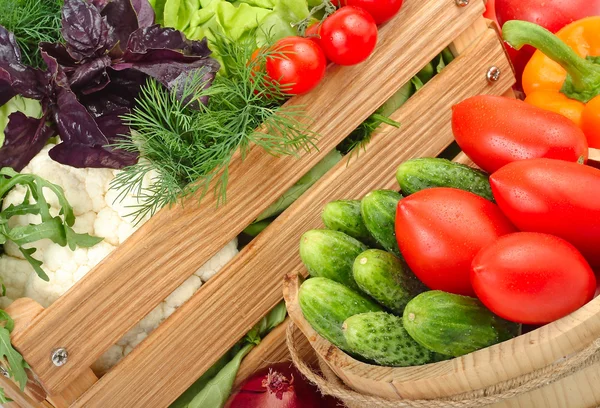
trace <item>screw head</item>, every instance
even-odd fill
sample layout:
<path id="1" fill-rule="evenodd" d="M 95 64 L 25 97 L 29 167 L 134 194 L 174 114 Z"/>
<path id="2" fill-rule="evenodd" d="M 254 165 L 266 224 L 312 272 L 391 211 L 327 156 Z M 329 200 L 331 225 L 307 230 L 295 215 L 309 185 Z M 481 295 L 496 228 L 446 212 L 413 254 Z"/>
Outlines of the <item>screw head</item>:
<path id="1" fill-rule="evenodd" d="M 501 75 L 501 71 L 498 67 L 494 66 L 493 66 L 488 69 L 488 70 L 486 74 L 486 79 L 487 77 L 488 82 L 493 83 L 498 81 Z"/>
<path id="2" fill-rule="evenodd" d="M 4 366 L 0 365 L 0 375 L 1 375 L 7 378 L 10 378 L 10 375 L 8 371 Z"/>
<path id="3" fill-rule="evenodd" d="M 55 350 L 54 350 L 51 355 L 51 359 L 53 364 L 58 367 L 62 366 L 67 363 L 68 357 L 68 353 L 66 349 L 64 348 L 59 348 Z"/>
<path id="4" fill-rule="evenodd" d="M 460 7 L 465 7 L 469 4 L 470 0 L 455 0 L 456 5 Z"/>

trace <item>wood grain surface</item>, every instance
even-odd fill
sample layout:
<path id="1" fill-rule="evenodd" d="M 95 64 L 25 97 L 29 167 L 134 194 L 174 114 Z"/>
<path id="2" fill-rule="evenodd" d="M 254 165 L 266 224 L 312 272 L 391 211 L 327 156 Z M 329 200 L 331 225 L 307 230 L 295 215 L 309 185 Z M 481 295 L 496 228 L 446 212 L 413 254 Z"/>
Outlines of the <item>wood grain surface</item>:
<path id="1" fill-rule="evenodd" d="M 76 403 L 77 407 L 106 407 L 117 401 L 128 407 L 164 407 L 180 394 L 196 377 L 207 369 L 263 316 L 281 300 L 281 278 L 287 271 L 303 271 L 298 254 L 297 247 L 301 234 L 308 229 L 321 227 L 320 212 L 325 202 L 342 198 L 359 198 L 374 188 L 391 188 L 395 186 L 395 169 L 403 159 L 418 156 L 437 156 L 452 140 L 450 125 L 450 106 L 469 96 L 482 93 L 502 94 L 515 80 L 511 75 L 505 75 L 496 84 L 489 84 L 484 77 L 489 65 L 495 64 L 510 72 L 510 68 L 495 34 L 490 30 L 474 46 L 459 57 L 392 116 L 402 124 L 401 128 L 384 127 L 374 137 L 367 150 L 354 160 L 340 163 L 322 178 L 198 292 Z M 150 382 L 146 379 L 158 372 L 162 374 Z M 156 356 L 169 356 L 162 360 Z"/>
<path id="2" fill-rule="evenodd" d="M 13 339 L 15 345 L 34 369 L 44 387 L 56 394 L 91 365 L 96 359 L 256 217 L 262 210 L 274 201 L 422 67 L 482 14 L 483 3 L 474 1 L 467 7 L 457 7 L 454 0 L 408 0 L 397 17 L 381 28 L 378 47 L 366 63 L 352 67 L 332 67 L 321 85 L 309 94 L 290 100 L 291 105 L 305 105 L 307 116 L 314 119 L 311 128 L 322 136 L 318 143 L 320 151 L 300 154 L 300 158 L 275 158 L 254 148 L 243 163 L 238 157 L 232 162 L 227 204 L 215 209 L 214 197 L 207 197 L 199 207 L 194 199 L 185 206 L 162 210 L 55 303 L 38 316 L 27 331 Z M 281 270 L 262 269 L 249 271 L 245 267 L 255 255 L 251 245 L 243 256 L 233 261 L 227 269 L 201 289 L 196 302 L 188 302 L 198 309 L 181 319 L 181 313 L 168 321 L 140 349 L 145 355 L 134 351 L 129 358 L 101 380 L 81 403 L 90 403 L 101 394 L 113 402 L 123 398 L 125 406 L 164 406 L 190 385 L 196 377 L 225 350 L 220 346 L 234 341 L 232 335 L 241 335 L 280 295 L 274 278 Z M 69 352 L 68 364 L 56 368 L 49 359 L 51 350 L 64 346 Z M 173 330 L 176 323 L 179 334 L 168 349 L 150 351 L 151 346 L 160 348 L 166 330 Z M 224 338 L 211 334 L 227 331 L 229 335 L 216 345 L 199 341 L 206 336 L 220 340 Z M 202 319 L 205 328 L 200 329 L 192 315 L 205 310 L 213 315 Z M 239 286 L 239 281 L 247 285 L 242 291 L 215 290 L 216 285 L 223 287 Z M 446 83 L 433 98 L 444 100 L 444 94 L 454 94 Z M 430 141 L 407 136 L 413 143 L 429 145 Z M 107 400 L 99 399 L 96 406 L 108 407 Z M 471 68 L 481 55 L 472 55 Z M 422 123 L 424 131 L 432 127 L 432 123 Z M 260 303 L 254 310 L 244 305 Z M 180 365 L 176 357 L 182 357 L 187 361 Z M 469 84 L 459 84 L 462 90 L 469 89 Z M 458 79 L 472 78 L 463 72 Z M 280 250 L 269 254 L 275 260 Z M 486 72 L 477 72 L 477 77 L 484 77 Z"/>

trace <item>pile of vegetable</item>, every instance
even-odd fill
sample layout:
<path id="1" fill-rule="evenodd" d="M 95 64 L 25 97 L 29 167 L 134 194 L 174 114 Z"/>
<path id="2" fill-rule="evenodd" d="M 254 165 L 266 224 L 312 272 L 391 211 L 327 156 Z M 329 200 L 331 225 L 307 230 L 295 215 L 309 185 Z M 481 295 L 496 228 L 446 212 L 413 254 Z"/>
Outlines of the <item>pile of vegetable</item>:
<path id="1" fill-rule="evenodd" d="M 319 334 L 355 358 L 378 365 L 397 367 L 421 365 L 464 355 L 518 336 L 523 324 L 534 327 L 555 321 L 579 309 L 594 297 L 598 285 L 593 269 L 599 267 L 600 221 L 600 170 L 586 165 L 588 146 L 586 135 L 578 126 L 564 116 L 509 98 L 482 95 L 468 99 L 453 107 L 452 126 L 457 143 L 473 162 L 484 171 L 439 158 L 416 158 L 400 164 L 396 176 L 400 191 L 384 190 L 372 191 L 360 200 L 332 201 L 323 208 L 322 219 L 327 229 L 307 231 L 300 240 L 300 256 L 311 277 L 301 284 L 298 297 L 304 317 Z"/>

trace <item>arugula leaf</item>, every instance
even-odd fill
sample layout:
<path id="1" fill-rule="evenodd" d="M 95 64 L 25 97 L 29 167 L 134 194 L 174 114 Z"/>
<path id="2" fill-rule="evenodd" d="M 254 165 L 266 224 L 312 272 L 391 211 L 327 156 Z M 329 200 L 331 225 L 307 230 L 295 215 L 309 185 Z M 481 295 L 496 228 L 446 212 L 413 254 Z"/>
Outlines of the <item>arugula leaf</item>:
<path id="1" fill-rule="evenodd" d="M 38 204 L 21 204 L 16 206 L 12 204 L 0 213 L 0 217 L 8 219 L 14 216 L 31 214 L 36 215 L 40 213 Z"/>
<path id="2" fill-rule="evenodd" d="M 8 403 L 13 401 L 5 395 L 5 393 L 4 389 L 0 387 L 0 403 Z"/>
<path id="3" fill-rule="evenodd" d="M 10 341 L 10 331 L 5 327 L 0 327 L 0 357 L 4 358 L 8 363 L 5 368 L 11 378 L 13 378 L 20 386 L 21 390 L 24 390 L 27 380 L 27 374 L 25 370 L 28 366 L 21 355 L 14 349 Z"/>
<path id="4" fill-rule="evenodd" d="M 39 224 L 33 224 L 16 226 L 11 229 L 7 238 L 19 246 L 20 246 L 44 239 L 49 239 L 62 246 L 66 246 L 66 237 L 62 225 L 62 221 L 59 217 L 55 217 L 47 221 L 44 221 Z"/>
<path id="5" fill-rule="evenodd" d="M 22 254 L 26 260 L 30 263 L 34 270 L 41 279 L 47 282 L 50 280 L 48 276 L 41 267 L 42 262 L 36 259 L 31 256 L 36 250 L 35 248 L 26 249 L 21 247 L 19 249 Z"/>
<path id="6" fill-rule="evenodd" d="M 69 226 L 65 227 L 66 235 L 66 239 L 70 249 L 74 251 L 76 247 L 87 248 L 91 247 L 97 244 L 103 240 L 103 238 L 97 237 L 92 236 L 86 233 L 82 234 L 77 233 Z"/>

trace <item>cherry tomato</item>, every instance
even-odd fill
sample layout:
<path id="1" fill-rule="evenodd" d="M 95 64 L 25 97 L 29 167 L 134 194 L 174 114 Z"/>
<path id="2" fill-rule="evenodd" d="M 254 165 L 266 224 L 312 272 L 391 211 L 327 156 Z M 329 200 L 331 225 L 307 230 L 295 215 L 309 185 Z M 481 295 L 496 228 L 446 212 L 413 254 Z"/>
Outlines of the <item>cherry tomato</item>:
<path id="1" fill-rule="evenodd" d="M 531 159 L 511 163 L 491 175 L 490 182 L 494 197 L 500 208 L 516 227 L 523 231 L 547 233 L 563 238 L 575 246 L 593 267 L 600 267 L 600 170 L 585 165 L 550 159 Z"/>
<path id="2" fill-rule="evenodd" d="M 400 250 L 410 268 L 421 281 L 431 289 L 469 296 L 475 296 L 470 280 L 471 263 L 478 252 L 500 236 L 517 231 L 495 204 L 470 192 L 449 188 L 431 188 L 413 194 L 399 201 L 396 218 L 396 236 Z"/>
<path id="3" fill-rule="evenodd" d="M 284 38 L 278 41 L 274 44 L 272 49 L 279 54 L 267 58 L 266 65 L 266 70 L 270 79 L 279 83 L 283 91 L 292 95 L 308 92 L 317 86 L 325 75 L 326 64 L 326 60 L 322 50 L 312 41 L 306 38 L 292 36 Z"/>
<path id="4" fill-rule="evenodd" d="M 340 0 L 343 5 L 360 7 L 369 13 L 373 18 L 377 25 L 382 24 L 388 21 L 398 13 L 402 6 L 404 0 Z"/>
<path id="5" fill-rule="evenodd" d="M 377 42 L 377 27 L 373 17 L 363 9 L 351 6 L 345 6 L 335 12 L 324 20 L 321 27 L 321 46 L 328 60 L 340 65 L 355 65 L 365 60 L 372 54 Z"/>
<path id="6" fill-rule="evenodd" d="M 471 282 L 478 297 L 492 312 L 503 318 L 514 322 L 526 324 L 543 324 L 552 322 L 578 309 L 592 299 L 596 290 L 596 278 L 590 266 L 582 255 L 573 245 L 562 239 L 552 235 L 528 232 L 519 232 L 501 237 L 496 241 L 479 252 L 473 261 L 471 275 Z"/>
<path id="7" fill-rule="evenodd" d="M 588 145 L 584 132 L 570 120 L 558 114 L 539 108 L 518 100 L 499 96 L 479 95 L 465 100 L 452 107 L 452 127 L 455 139 L 463 151 L 480 167 L 490 173 L 513 161 L 541 157 L 552 158 L 575 162 L 581 158 L 588 159 Z"/>

